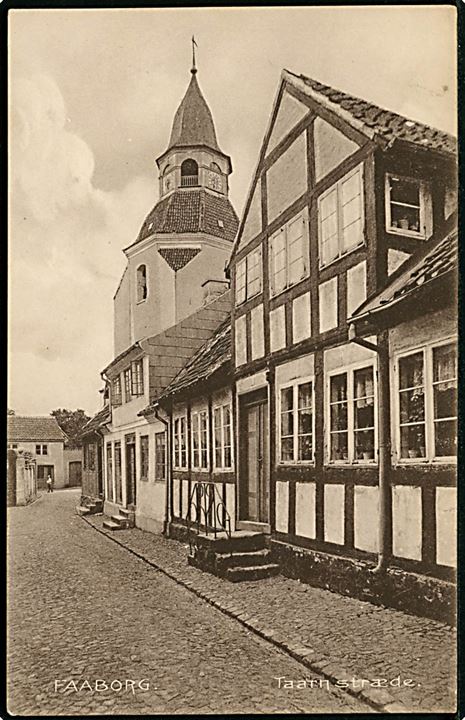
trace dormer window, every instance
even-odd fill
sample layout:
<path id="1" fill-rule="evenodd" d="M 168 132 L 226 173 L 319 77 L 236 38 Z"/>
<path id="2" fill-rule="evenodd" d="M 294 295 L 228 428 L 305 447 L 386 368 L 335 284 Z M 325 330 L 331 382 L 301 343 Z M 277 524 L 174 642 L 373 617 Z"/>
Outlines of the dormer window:
<path id="1" fill-rule="evenodd" d="M 146 265 L 144 264 L 137 267 L 137 303 L 142 302 L 146 300 L 148 295 L 147 280 L 147 274 Z"/>
<path id="2" fill-rule="evenodd" d="M 181 165 L 181 187 L 188 187 L 197 186 L 199 178 L 198 175 L 198 165 L 196 161 L 192 159 L 186 159 Z"/>
<path id="3" fill-rule="evenodd" d="M 427 184 L 419 180 L 390 174 L 386 174 L 386 232 L 425 239 L 431 234 L 431 213 L 429 207 L 429 193 Z"/>

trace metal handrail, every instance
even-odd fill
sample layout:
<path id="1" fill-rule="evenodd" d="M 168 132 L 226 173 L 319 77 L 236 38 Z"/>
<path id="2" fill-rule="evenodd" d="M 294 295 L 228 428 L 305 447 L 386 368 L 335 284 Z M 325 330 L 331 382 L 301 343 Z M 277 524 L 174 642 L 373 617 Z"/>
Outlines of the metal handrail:
<path id="1" fill-rule="evenodd" d="M 191 528 L 193 524 L 195 526 L 197 535 L 201 532 L 201 527 L 205 527 L 205 534 L 208 535 L 211 531 L 216 540 L 218 532 L 225 532 L 228 538 L 231 538 L 231 518 L 216 483 L 208 481 L 195 482 L 190 495 L 186 517 L 190 549 L 192 550 Z M 191 518 L 194 511 L 194 519 Z"/>

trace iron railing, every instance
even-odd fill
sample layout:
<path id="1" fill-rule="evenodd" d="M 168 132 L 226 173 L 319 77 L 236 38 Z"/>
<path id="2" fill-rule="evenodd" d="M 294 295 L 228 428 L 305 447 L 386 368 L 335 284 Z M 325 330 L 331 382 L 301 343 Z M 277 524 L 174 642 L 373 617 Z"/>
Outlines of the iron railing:
<path id="1" fill-rule="evenodd" d="M 212 534 L 216 539 L 218 532 L 225 532 L 228 538 L 231 538 L 231 518 L 224 501 L 219 491 L 218 484 L 213 482 L 203 481 L 199 481 L 194 484 L 190 494 L 186 518 L 190 546 L 192 551 L 191 529 L 195 528 L 197 535 L 202 531 L 207 535 Z"/>
<path id="2" fill-rule="evenodd" d="M 185 187 L 196 186 L 198 185 L 198 175 L 182 175 L 181 178 L 181 187 Z"/>

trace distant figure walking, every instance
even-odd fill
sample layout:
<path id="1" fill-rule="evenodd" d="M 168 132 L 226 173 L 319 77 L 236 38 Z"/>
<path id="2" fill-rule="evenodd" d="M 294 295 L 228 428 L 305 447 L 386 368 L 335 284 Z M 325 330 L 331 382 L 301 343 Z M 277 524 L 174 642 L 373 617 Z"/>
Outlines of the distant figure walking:
<path id="1" fill-rule="evenodd" d="M 53 492 L 53 483 L 50 473 L 47 478 L 47 492 L 49 493 Z"/>

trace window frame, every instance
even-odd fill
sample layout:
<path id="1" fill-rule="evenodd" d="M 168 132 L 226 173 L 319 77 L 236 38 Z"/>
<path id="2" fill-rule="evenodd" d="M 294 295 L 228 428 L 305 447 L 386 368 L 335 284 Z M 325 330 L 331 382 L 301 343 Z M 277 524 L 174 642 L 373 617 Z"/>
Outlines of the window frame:
<path id="1" fill-rule="evenodd" d="M 417 238 L 427 240 L 427 200 L 431 193 L 429 184 L 427 181 L 414 178 L 396 173 L 385 172 L 385 195 L 384 199 L 385 205 L 385 229 L 387 233 L 392 234 Z M 391 226 L 392 219 L 391 214 L 391 203 L 390 192 L 391 188 L 390 179 L 394 178 L 408 182 L 417 184 L 419 188 L 419 221 L 420 227 L 425 229 L 417 231 Z"/>
<path id="2" fill-rule="evenodd" d="M 236 280 L 235 297 L 235 305 L 239 306 L 251 299 L 260 295 L 263 290 L 263 256 L 262 245 L 260 244 L 249 252 L 237 263 L 235 276 Z M 251 264 L 251 258 L 258 255 L 258 261 L 252 268 L 258 267 L 259 271 L 257 277 L 250 278 Z M 252 293 L 249 286 L 258 278 L 258 289 Z M 244 278 L 244 284 L 239 287 L 237 283 L 238 277 Z M 242 295 L 239 298 L 239 289 Z M 242 267 L 245 270 L 242 272 Z M 242 297 L 243 290 L 243 299 Z"/>
<path id="3" fill-rule="evenodd" d="M 188 462 L 187 453 L 188 449 L 187 426 L 187 413 L 185 414 L 176 415 L 173 419 L 173 440 L 172 453 L 173 469 L 184 471 L 188 469 Z M 185 464 L 182 464 L 182 445 L 181 441 L 183 436 L 182 429 L 182 421 L 184 420 L 185 460 Z"/>
<path id="4" fill-rule="evenodd" d="M 118 406 L 122 404 L 122 396 L 121 377 L 119 373 L 111 382 L 111 397 L 112 405 Z M 119 386 L 119 393 L 114 390 L 115 384 Z"/>
<path id="5" fill-rule="evenodd" d="M 363 466 L 374 467 L 378 466 L 379 449 L 378 436 L 378 377 L 377 358 L 370 360 L 365 360 L 336 368 L 326 373 L 325 388 L 326 395 L 325 406 L 325 434 L 326 444 L 324 465 L 329 466 Z M 354 409 L 354 377 L 356 370 L 372 368 L 373 374 L 374 422 L 373 432 L 374 438 L 372 459 L 355 459 L 355 438 L 356 432 L 354 420 L 355 416 Z M 347 459 L 331 460 L 331 407 L 335 403 L 331 403 L 331 378 L 342 374 L 346 374 L 347 386 L 347 428 L 348 440 L 347 444 L 348 454 Z"/>
<path id="6" fill-rule="evenodd" d="M 277 465 L 286 467 L 295 465 L 302 466 L 315 466 L 315 460 L 315 376 L 313 374 L 277 384 Z M 298 387 L 308 383 L 312 383 L 312 458 L 309 460 L 298 460 L 299 439 L 298 426 Z M 281 395 L 282 391 L 291 387 L 293 388 L 293 406 L 292 411 L 294 419 L 293 436 L 293 460 L 282 460 L 282 438 L 281 434 L 282 420 L 282 404 Z"/>
<path id="7" fill-rule="evenodd" d="M 131 397 L 140 397 L 144 395 L 144 365 L 142 357 L 141 359 L 135 360 L 131 362 Z M 140 375 L 134 368 L 140 367 Z"/>
<path id="8" fill-rule="evenodd" d="M 125 403 L 130 402 L 132 398 L 132 374 L 131 367 L 127 367 L 123 372 L 124 395 L 124 399 Z"/>
<path id="9" fill-rule="evenodd" d="M 365 231 L 365 203 L 364 180 L 364 163 L 362 161 L 340 178 L 328 188 L 318 195 L 317 202 L 318 226 L 318 263 L 320 269 L 328 267 L 342 258 L 348 255 L 366 244 Z M 341 190 L 343 183 L 348 181 L 354 174 L 359 174 L 359 181 L 361 216 L 360 216 L 362 231 L 361 229 L 362 238 L 361 242 L 346 250 L 343 249 L 342 240 L 342 192 Z M 337 233 L 338 255 L 324 263 L 322 259 L 322 225 L 321 202 L 336 190 L 336 211 Z"/>
<path id="10" fill-rule="evenodd" d="M 150 466 L 150 443 L 148 434 L 144 434 L 139 436 L 139 474 L 140 480 L 145 482 L 149 480 Z M 145 452 L 144 454 L 143 448 L 145 445 Z M 146 474 L 144 474 L 144 470 L 146 470 Z M 145 458 L 142 456 L 145 454 Z M 144 463 L 146 467 L 144 469 Z M 142 461 L 145 460 L 145 463 Z"/>
<path id="11" fill-rule="evenodd" d="M 191 462 L 191 470 L 198 472 L 209 472 L 209 453 L 210 449 L 209 436 L 209 415 L 208 408 L 203 408 L 201 409 L 191 410 L 190 417 L 190 440 Z M 197 438 L 198 446 L 196 450 L 194 447 L 194 423 L 193 421 L 195 417 L 198 418 L 197 429 Z M 201 418 L 204 416 L 205 422 L 205 440 L 206 438 L 205 448 L 202 444 L 202 431 Z M 198 453 L 199 465 L 195 464 L 196 453 Z M 203 464 L 204 452 L 206 456 L 205 464 Z"/>
<path id="12" fill-rule="evenodd" d="M 159 432 L 155 432 L 154 437 L 154 447 L 155 465 L 154 480 L 157 482 L 165 482 L 167 478 L 167 435 L 166 431 L 161 431 Z M 161 463 L 159 460 L 159 449 L 162 448 L 163 454 L 163 459 Z M 164 440 L 161 443 L 157 441 L 161 438 Z M 162 473 L 158 472 L 162 466 Z"/>
<path id="13" fill-rule="evenodd" d="M 113 482 L 113 453 L 114 451 L 113 444 L 111 441 L 106 443 L 105 448 L 105 461 L 106 465 L 105 470 L 106 489 L 108 496 L 111 501 L 114 501 Z"/>
<path id="14" fill-rule="evenodd" d="M 311 273 L 309 247 L 309 231 L 308 208 L 304 207 L 302 210 L 292 217 L 272 234 L 268 239 L 268 262 L 269 284 L 269 291 L 270 297 L 277 297 L 282 293 L 297 285 L 309 277 Z M 304 273 L 298 280 L 290 281 L 289 251 L 288 232 L 290 226 L 301 219 L 303 229 L 302 240 L 302 253 L 301 257 L 304 265 Z M 284 233 L 284 245 L 286 282 L 284 287 L 278 290 L 274 290 L 273 253 L 273 242 L 282 233 Z"/>
<path id="15" fill-rule="evenodd" d="M 234 470 L 234 449 L 233 426 L 232 405 L 232 401 L 219 402 L 212 406 L 212 430 L 213 452 L 213 472 L 229 472 Z M 226 409 L 229 410 L 230 424 L 229 422 L 230 432 L 230 446 L 225 445 L 225 426 L 224 417 Z M 221 437 L 219 446 L 216 445 L 216 430 L 215 411 L 220 410 L 221 425 L 220 423 L 220 433 Z M 230 447 L 230 459 L 231 461 L 229 466 L 225 464 L 225 453 L 226 447 Z M 219 466 L 216 461 L 216 451 L 218 447 L 221 457 L 221 463 Z"/>
<path id="16" fill-rule="evenodd" d="M 435 456 L 434 417 L 434 387 L 436 383 L 433 379 L 433 357 L 434 349 L 450 345 L 454 345 L 456 351 L 458 364 L 458 342 L 456 336 L 449 336 L 441 340 L 421 344 L 413 348 L 395 353 L 392 360 L 392 367 L 394 396 L 392 400 L 392 419 L 395 451 L 394 458 L 394 464 L 403 466 L 416 465 L 457 465 L 457 455 L 447 456 Z M 425 457 L 401 458 L 400 391 L 400 370 L 399 361 L 404 358 L 421 352 L 423 356 L 423 367 L 425 446 Z M 458 366 L 457 368 L 457 393 L 458 391 Z M 450 418 L 458 421 L 458 415 Z"/>

